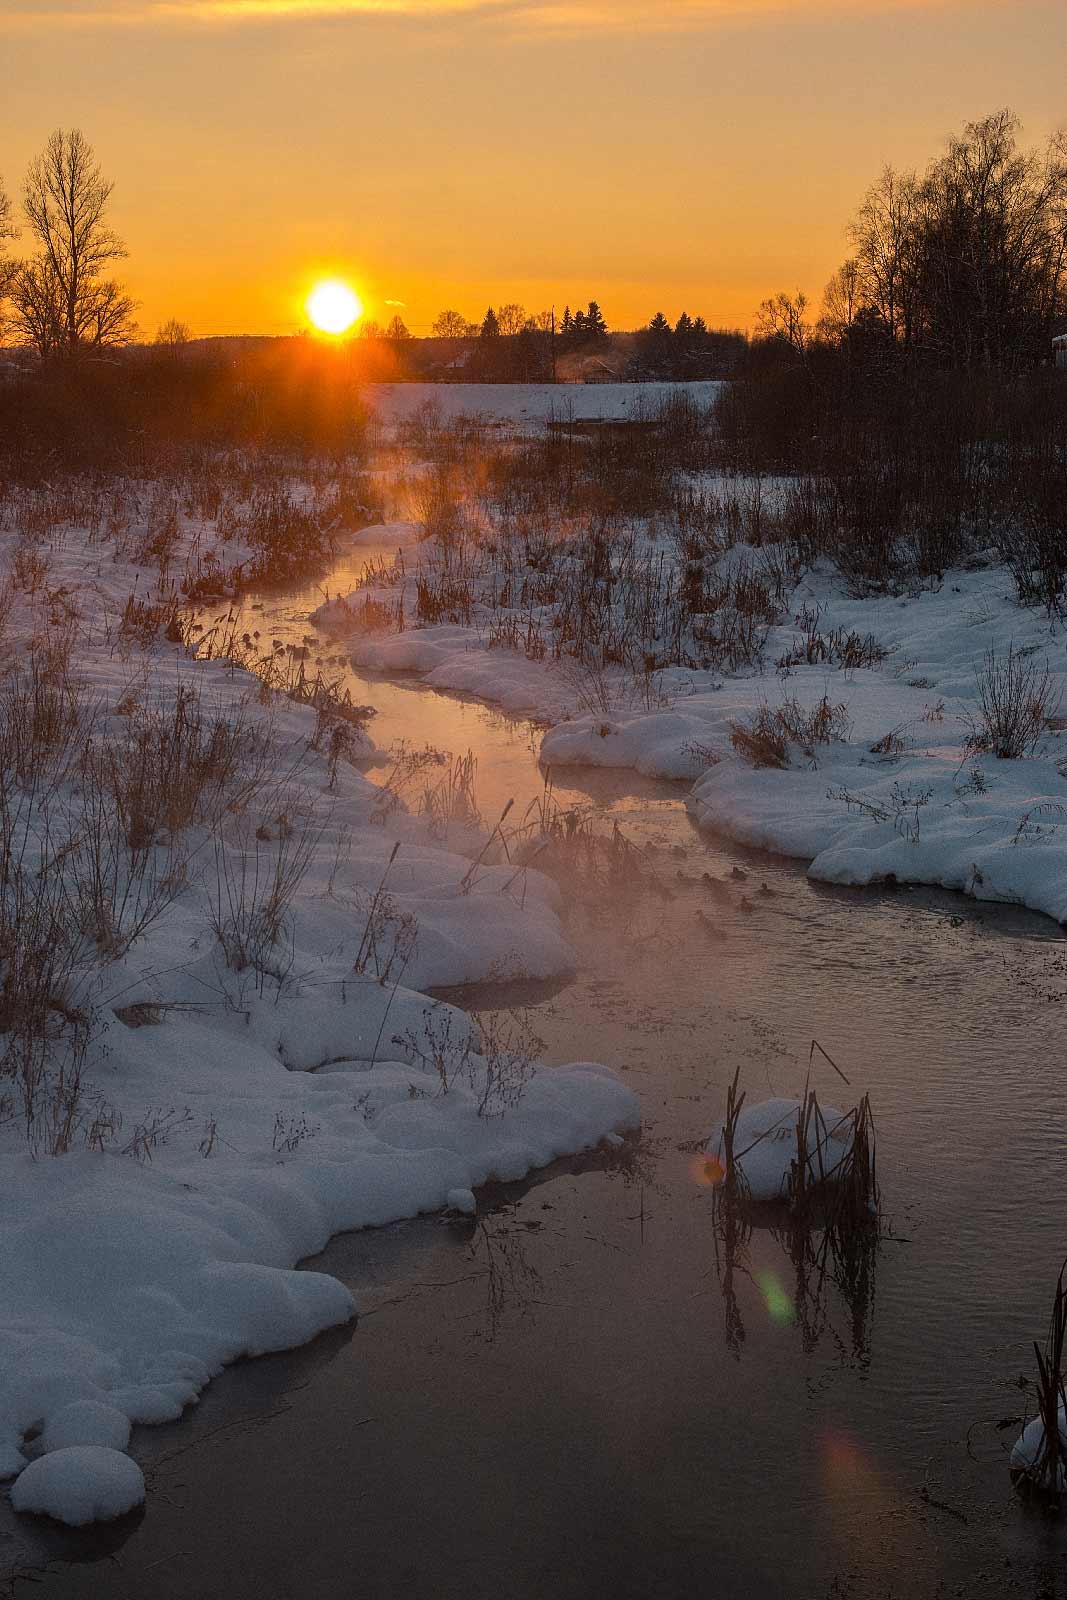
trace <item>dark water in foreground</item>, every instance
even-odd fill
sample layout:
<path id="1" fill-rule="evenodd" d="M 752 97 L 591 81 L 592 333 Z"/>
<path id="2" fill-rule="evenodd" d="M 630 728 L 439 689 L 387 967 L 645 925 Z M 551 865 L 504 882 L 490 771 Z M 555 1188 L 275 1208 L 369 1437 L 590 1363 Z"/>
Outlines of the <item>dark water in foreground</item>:
<path id="1" fill-rule="evenodd" d="M 242 1364 L 215 1382 L 187 1421 L 134 1437 L 151 1485 L 144 1517 L 84 1538 L 10 1518 L 0 1523 L 0 1566 L 27 1564 L 13 1592 L 52 1596 L 456 1596 L 468 1600 L 601 1597 L 804 1597 L 1067 1596 L 1067 1533 L 1012 1497 L 1005 1462 L 1029 1394 L 1023 1391 L 1067 1241 L 1067 1091 L 1061 1066 L 1067 955 L 1060 931 L 1044 920 L 929 893 L 832 892 L 808 883 L 797 866 L 720 849 L 688 824 L 678 790 L 625 776 L 567 774 L 569 791 L 610 809 L 631 839 L 648 848 L 671 894 L 576 904 L 569 919 L 582 964 L 576 982 L 554 993 L 489 995 L 490 1005 L 527 1001 L 550 1060 L 603 1059 L 622 1069 L 641 1095 L 646 1123 L 637 1147 L 562 1163 L 527 1184 L 486 1192 L 476 1221 L 426 1219 L 338 1239 L 312 1264 L 352 1285 L 361 1321 L 292 1354 Z M 769 1229 L 757 1227 L 730 1275 L 695 1155 L 738 1064 L 753 1098 L 800 1089 L 814 1037 L 874 1102 L 887 1237 L 850 1283 L 802 1273 Z M 416 688 L 363 682 L 358 694 L 380 706 L 378 738 L 404 736 L 478 754 L 485 811 L 540 788 L 528 727 Z M 724 914 L 727 940 L 710 944 L 696 916 L 708 903 L 700 872 L 727 873 L 736 862 L 749 874 Z M 852 1103 L 825 1067 L 815 1077 L 822 1095 Z"/>

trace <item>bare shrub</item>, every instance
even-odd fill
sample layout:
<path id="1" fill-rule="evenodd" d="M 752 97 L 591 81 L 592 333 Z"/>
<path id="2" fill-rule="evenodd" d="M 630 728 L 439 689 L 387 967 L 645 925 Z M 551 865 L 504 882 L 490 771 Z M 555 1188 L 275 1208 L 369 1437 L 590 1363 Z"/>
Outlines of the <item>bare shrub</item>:
<path id="1" fill-rule="evenodd" d="M 433 784 L 427 784 L 419 800 L 418 813 L 426 818 L 431 836 L 439 840 L 447 839 L 453 830 L 468 831 L 481 826 L 482 818 L 476 799 L 477 758 L 469 750 L 464 756 L 451 756 L 440 778 Z"/>
<path id="2" fill-rule="evenodd" d="M 880 823 L 891 822 L 896 832 L 910 843 L 917 844 L 920 838 L 920 813 L 930 802 L 934 790 L 897 782 L 893 785 L 885 802 L 851 791 L 846 787 L 828 791 L 828 798 L 841 801 L 848 810 L 856 812 L 874 822 Z"/>
<path id="3" fill-rule="evenodd" d="M 403 739 L 390 746 L 390 762 L 380 782 L 381 796 L 371 816 L 370 821 L 383 824 L 388 817 L 403 806 L 421 784 L 428 788 L 434 771 L 443 768 L 449 761 L 448 753 L 428 745 L 416 750 Z"/>
<path id="4" fill-rule="evenodd" d="M 181 685 L 171 705 L 152 708 L 140 707 L 127 721 L 124 736 L 89 745 L 83 765 L 89 780 L 112 801 L 130 850 L 145 850 L 163 833 L 174 836 L 195 821 L 214 823 L 227 808 L 238 808 L 248 800 L 264 779 L 268 754 L 266 742 L 244 712 L 205 714 L 198 691 Z"/>
<path id="5" fill-rule="evenodd" d="M 238 975 L 252 970 L 261 989 L 265 976 L 282 982 L 292 963 L 290 908 L 321 837 L 324 827 L 299 810 L 299 797 L 293 796 L 285 812 L 286 826 L 254 826 L 248 816 L 238 817 L 229 829 L 219 829 L 213 837 L 216 881 L 210 892 L 210 921 L 229 969 Z M 289 821 L 294 815 L 300 819 L 295 826 Z"/>
<path id="6" fill-rule="evenodd" d="M 374 893 L 369 898 L 364 926 L 352 969 L 359 975 L 372 974 L 383 986 L 396 974 L 396 983 L 400 981 L 417 947 L 418 923 L 413 914 L 401 911 L 386 888 L 387 880 L 400 849 L 399 841 L 393 848 Z"/>
<path id="7" fill-rule="evenodd" d="M 455 474 L 443 468 L 437 468 L 417 481 L 411 491 L 412 507 L 427 539 L 435 539 L 445 550 L 457 544 L 467 529 L 468 524 Z"/>
<path id="8" fill-rule="evenodd" d="M 1007 656 L 998 657 L 992 646 L 986 654 L 983 667 L 976 670 L 977 714 L 972 717 L 967 743 L 968 753 L 988 752 L 1000 759 L 1020 759 L 1033 753 L 1049 722 L 1059 709 L 1060 694 L 1047 663 L 1040 666 L 1026 653 L 1009 646 Z"/>
<path id="9" fill-rule="evenodd" d="M 804 609 L 796 620 L 804 632 L 795 638 L 792 646 L 777 662 L 779 672 L 786 672 L 797 664 L 836 666 L 845 672 L 874 667 L 886 659 L 890 651 L 870 634 L 862 635 L 854 630 L 832 629 L 824 633 L 820 627 L 821 609 L 817 606 Z"/>
<path id="10" fill-rule="evenodd" d="M 69 774 L 90 731 L 97 712 L 96 704 L 84 696 L 70 669 L 71 642 L 68 635 L 47 636 L 32 643 L 27 660 L 17 663 L 0 685 L 0 768 L 13 782 L 40 795 L 55 790 Z"/>
<path id="11" fill-rule="evenodd" d="M 795 698 L 784 700 L 781 705 L 773 709 L 765 703 L 759 706 L 749 723 L 731 722 L 731 743 L 740 756 L 754 766 L 784 768 L 789 765 L 789 746 L 798 745 L 810 762 L 815 764 L 817 747 L 847 738 L 850 728 L 846 703 L 831 702 L 825 694 L 811 709 L 805 709 Z"/>
<path id="12" fill-rule="evenodd" d="M 283 583 L 321 571 L 333 557 L 335 532 L 339 522 L 336 512 L 322 516 L 298 502 L 283 488 L 273 488 L 265 495 L 256 495 L 248 514 L 244 534 L 253 551 L 253 560 L 241 574 L 242 582 Z"/>
<path id="13" fill-rule="evenodd" d="M 15 1108 L 31 1150 L 57 1154 L 69 1149 L 80 1121 L 82 1067 L 94 1020 L 84 974 L 84 942 L 76 908 L 60 870 L 33 872 L 12 858 L 12 846 L 18 843 L 5 825 L 3 875 L 0 887 L 0 1086 L 10 1082 L 15 1095 Z"/>
<path id="14" fill-rule="evenodd" d="M 411 1028 L 391 1042 L 407 1049 L 423 1068 L 437 1077 L 440 1094 L 447 1094 L 462 1081 L 474 1096 L 478 1116 L 485 1118 L 506 1113 L 520 1102 L 536 1067 L 536 1060 L 544 1048 L 544 1041 L 535 1033 L 527 1011 L 471 1012 L 475 1028 L 458 1036 L 452 1012 L 425 1013 L 422 1033 Z"/>

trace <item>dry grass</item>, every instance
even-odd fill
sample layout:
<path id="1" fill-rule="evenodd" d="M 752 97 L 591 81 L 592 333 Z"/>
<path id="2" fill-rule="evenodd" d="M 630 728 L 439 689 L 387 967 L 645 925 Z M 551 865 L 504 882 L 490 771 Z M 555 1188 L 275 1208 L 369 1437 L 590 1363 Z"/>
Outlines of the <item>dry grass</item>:
<path id="1" fill-rule="evenodd" d="M 1060 694 L 1047 663 L 1039 664 L 1027 654 L 1009 645 L 1007 656 L 998 657 L 992 646 L 986 654 L 982 668 L 975 672 L 978 709 L 972 720 L 967 745 L 969 754 L 989 752 L 999 759 L 1020 759 L 1032 754 L 1060 705 Z"/>
<path id="2" fill-rule="evenodd" d="M 731 722 L 731 743 L 741 757 L 755 767 L 787 768 L 790 763 L 790 747 L 796 745 L 812 765 L 816 764 L 816 748 L 847 738 L 850 728 L 846 702 L 832 702 L 825 694 L 812 708 L 804 708 L 795 698 L 787 699 L 774 709 L 765 703 L 759 706 L 749 723 Z"/>

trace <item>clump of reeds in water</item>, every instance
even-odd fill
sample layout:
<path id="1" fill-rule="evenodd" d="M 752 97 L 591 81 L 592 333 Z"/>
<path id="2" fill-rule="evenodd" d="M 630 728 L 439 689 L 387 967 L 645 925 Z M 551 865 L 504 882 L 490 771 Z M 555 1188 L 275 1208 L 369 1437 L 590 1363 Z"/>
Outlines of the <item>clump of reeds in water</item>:
<path id="1" fill-rule="evenodd" d="M 1063 1368 L 1063 1354 L 1067 1328 L 1067 1288 L 1064 1281 L 1066 1260 L 1059 1272 L 1044 1350 L 1034 1341 L 1034 1350 L 1038 1372 L 1037 1387 L 1038 1416 L 1024 1429 L 1012 1452 L 1010 1466 L 1013 1480 L 1018 1487 L 1038 1495 L 1059 1510 L 1067 1484 L 1067 1396 Z"/>
<path id="2" fill-rule="evenodd" d="M 605 817 L 596 808 L 582 805 L 564 806 L 557 800 L 550 767 L 546 771 L 542 793 L 531 801 L 520 824 L 508 840 L 510 855 L 525 866 L 532 866 L 553 877 L 573 895 L 586 898 L 600 897 L 607 907 L 615 902 L 607 896 L 663 889 L 646 854 L 626 837 L 615 818 L 607 829 Z"/>
<path id="3" fill-rule="evenodd" d="M 717 1271 L 725 1305 L 727 1347 L 738 1357 L 745 1334 L 736 1286 L 737 1275 L 749 1276 L 748 1247 L 754 1226 L 766 1228 L 788 1256 L 794 1275 L 793 1293 L 781 1299 L 806 1348 L 813 1348 L 829 1321 L 830 1288 L 834 1288 L 850 1312 L 852 1357 L 866 1360 L 874 1287 L 874 1264 L 881 1237 L 873 1113 L 867 1094 L 847 1113 L 823 1106 L 808 1082 L 801 1100 L 774 1107 L 762 1132 L 751 1133 L 754 1106 L 743 1120 L 746 1099 L 738 1069 L 729 1087 L 717 1151 L 709 1149 L 705 1164 L 706 1179 L 715 1185 L 713 1219 Z M 763 1141 L 794 1140 L 796 1149 L 780 1181 L 772 1186 L 765 1172 L 753 1191 L 744 1162 Z"/>
<path id="4" fill-rule="evenodd" d="M 874 1124 L 869 1097 L 866 1093 L 855 1107 L 841 1115 L 825 1116 L 814 1089 L 807 1085 L 796 1115 L 797 1154 L 790 1175 L 788 1200 L 791 1212 L 803 1219 L 816 1212 L 828 1226 L 848 1228 L 867 1225 L 878 1209 Z M 842 1145 L 842 1153 L 836 1159 L 830 1143 Z"/>
<path id="5" fill-rule="evenodd" d="M 875 1127 L 869 1095 L 865 1094 L 853 1108 L 843 1112 L 823 1106 L 809 1078 L 798 1102 L 771 1103 L 778 1114 L 745 1143 L 741 1117 L 747 1095 L 740 1089 L 740 1067 L 728 1091 L 726 1112 L 720 1133 L 720 1182 L 724 1191 L 743 1199 L 748 1197 L 750 1187 L 743 1162 L 763 1141 L 780 1139 L 791 1130 L 797 1147 L 774 1199 L 785 1201 L 794 1216 L 847 1227 L 865 1224 L 878 1212 Z M 831 1061 L 814 1041 L 811 1055 L 817 1050 Z M 835 1065 L 844 1082 L 849 1082 Z"/>

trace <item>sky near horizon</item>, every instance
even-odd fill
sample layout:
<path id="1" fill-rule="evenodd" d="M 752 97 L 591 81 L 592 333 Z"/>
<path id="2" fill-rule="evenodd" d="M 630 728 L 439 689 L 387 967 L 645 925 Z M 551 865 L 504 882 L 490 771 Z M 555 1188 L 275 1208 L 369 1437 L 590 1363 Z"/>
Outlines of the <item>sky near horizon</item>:
<path id="1" fill-rule="evenodd" d="M 717 326 L 751 326 L 761 297 L 799 286 L 814 300 L 847 250 L 846 223 L 883 165 L 922 166 L 963 123 L 1006 105 L 1022 117 L 1024 142 L 1038 143 L 1067 121 L 1067 6 L 1047 0 L 99 0 L 0 0 L 0 178 L 16 199 L 26 165 L 55 127 L 81 127 L 115 186 L 111 216 L 130 253 L 121 267 L 146 335 L 172 315 L 200 334 L 292 332 L 306 324 L 302 304 L 316 276 L 348 279 L 380 322 L 399 312 L 417 334 L 446 306 L 480 319 L 488 302 L 522 301 L 530 311 L 598 298 L 611 327 L 638 327 L 660 308 L 674 321 L 683 308 Z"/>

